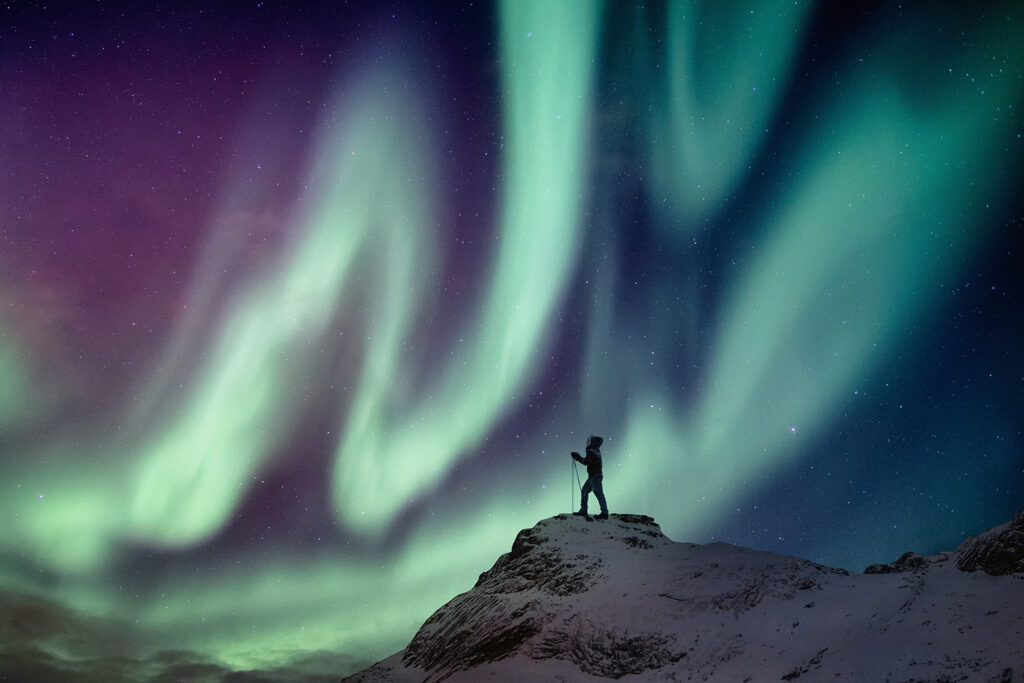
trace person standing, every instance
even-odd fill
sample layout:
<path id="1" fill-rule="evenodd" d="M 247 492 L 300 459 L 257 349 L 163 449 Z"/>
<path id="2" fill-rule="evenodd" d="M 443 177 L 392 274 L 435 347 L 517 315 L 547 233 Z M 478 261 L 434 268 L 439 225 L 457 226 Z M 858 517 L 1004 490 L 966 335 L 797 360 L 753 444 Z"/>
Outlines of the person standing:
<path id="1" fill-rule="evenodd" d="M 588 439 L 585 451 L 586 455 L 581 457 L 578 452 L 571 452 L 571 457 L 586 466 L 588 477 L 581 489 L 581 506 L 579 511 L 572 513 L 576 515 L 587 515 L 588 496 L 592 491 L 599 502 L 601 513 L 596 519 L 608 520 L 608 510 L 602 484 L 603 480 L 602 457 L 600 449 L 603 439 L 599 436 L 592 435 Z"/>

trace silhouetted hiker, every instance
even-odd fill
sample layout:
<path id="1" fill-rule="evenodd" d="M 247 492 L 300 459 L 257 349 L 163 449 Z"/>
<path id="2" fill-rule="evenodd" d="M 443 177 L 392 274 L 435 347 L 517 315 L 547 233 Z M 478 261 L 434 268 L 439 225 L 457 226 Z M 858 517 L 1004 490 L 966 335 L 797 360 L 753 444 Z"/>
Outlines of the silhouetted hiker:
<path id="1" fill-rule="evenodd" d="M 581 506 L 578 512 L 572 514 L 577 515 L 587 515 L 587 500 L 590 492 L 594 493 L 600 505 L 601 513 L 596 519 L 608 519 L 608 511 L 602 485 L 603 480 L 602 461 L 600 446 L 604 440 L 598 436 L 590 436 L 587 443 L 585 456 L 581 457 L 578 452 L 572 452 L 570 457 L 586 466 L 588 477 L 581 489 Z"/>

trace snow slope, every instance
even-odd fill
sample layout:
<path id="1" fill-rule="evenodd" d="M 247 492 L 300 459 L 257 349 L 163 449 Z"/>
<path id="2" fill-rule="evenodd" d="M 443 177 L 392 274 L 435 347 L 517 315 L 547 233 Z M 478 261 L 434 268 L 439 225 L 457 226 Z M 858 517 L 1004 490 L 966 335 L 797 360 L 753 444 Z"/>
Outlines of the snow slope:
<path id="1" fill-rule="evenodd" d="M 803 560 L 719 543 L 702 546 L 671 541 L 649 516 L 613 515 L 607 522 L 559 514 L 519 533 L 512 547 L 469 591 L 454 598 L 431 616 L 404 650 L 346 680 L 357 681 L 585 681 L 597 679 L 707 681 L 1024 681 L 1024 575 L 1021 571 L 1024 510 L 1012 522 L 970 539 L 955 551 L 926 558 L 909 553 L 890 565 L 874 565 L 861 575 Z M 977 558 L 995 556 L 1002 575 L 958 568 L 987 569 Z"/>

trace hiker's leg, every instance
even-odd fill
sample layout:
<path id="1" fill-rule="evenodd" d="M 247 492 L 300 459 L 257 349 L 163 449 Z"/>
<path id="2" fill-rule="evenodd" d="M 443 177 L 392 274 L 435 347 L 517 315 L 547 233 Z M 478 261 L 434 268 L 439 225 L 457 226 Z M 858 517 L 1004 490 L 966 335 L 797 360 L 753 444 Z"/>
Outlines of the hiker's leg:
<path id="1" fill-rule="evenodd" d="M 600 507 L 601 513 L 606 515 L 608 514 L 608 510 L 605 497 L 603 491 L 603 476 L 595 476 L 588 479 L 588 484 L 591 484 L 591 487 L 599 503 Z"/>
<path id="2" fill-rule="evenodd" d="M 581 500 L 580 511 L 585 513 L 587 511 L 589 494 L 592 490 L 592 486 L 593 477 L 587 479 L 581 489 Z"/>

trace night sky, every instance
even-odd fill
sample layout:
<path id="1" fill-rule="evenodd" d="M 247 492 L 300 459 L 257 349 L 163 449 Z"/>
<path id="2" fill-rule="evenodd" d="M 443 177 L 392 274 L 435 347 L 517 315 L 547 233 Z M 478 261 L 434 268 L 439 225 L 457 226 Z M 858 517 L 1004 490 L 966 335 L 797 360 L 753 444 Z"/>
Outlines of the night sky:
<path id="1" fill-rule="evenodd" d="M 856 570 L 912 550 L 933 554 L 1010 518 L 1024 503 L 1023 239 L 1024 3 L 948 3 L 676 2 L 510 1 L 506 3 L 226 3 L 227 10 L 182 3 L 6 3 L 0 7 L 0 663 L 0 673 L 51 680 L 169 677 L 297 680 L 347 672 L 402 648 L 429 613 L 472 585 L 523 528 L 578 504 L 569 456 L 593 434 L 604 436 L 605 488 L 611 512 L 651 514 L 674 541 L 733 543 Z"/>

